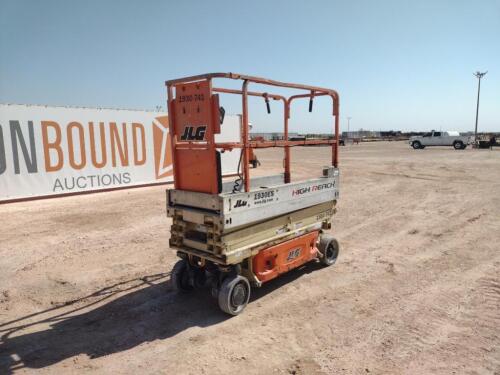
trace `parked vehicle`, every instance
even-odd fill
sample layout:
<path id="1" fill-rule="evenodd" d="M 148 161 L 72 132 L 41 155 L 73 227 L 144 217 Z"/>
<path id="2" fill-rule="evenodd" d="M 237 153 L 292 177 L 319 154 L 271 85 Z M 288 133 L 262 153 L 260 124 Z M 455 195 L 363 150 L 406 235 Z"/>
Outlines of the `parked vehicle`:
<path id="1" fill-rule="evenodd" d="M 466 148 L 469 143 L 470 145 L 470 140 L 468 136 L 460 136 L 460 133 L 456 131 L 435 131 L 433 130 L 429 133 L 427 133 L 422 136 L 414 136 L 409 139 L 409 144 L 415 149 L 423 149 L 428 146 L 453 146 L 457 150 L 462 150 Z"/>

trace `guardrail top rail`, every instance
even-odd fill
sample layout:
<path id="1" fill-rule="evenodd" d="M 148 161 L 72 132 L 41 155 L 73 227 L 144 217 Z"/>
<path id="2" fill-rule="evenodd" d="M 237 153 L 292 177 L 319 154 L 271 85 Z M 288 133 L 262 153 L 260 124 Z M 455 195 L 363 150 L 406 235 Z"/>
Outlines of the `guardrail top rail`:
<path id="1" fill-rule="evenodd" d="M 194 150 L 212 151 L 223 150 L 242 149 L 243 168 L 243 179 L 245 191 L 250 191 L 250 180 L 249 161 L 251 148 L 278 147 L 284 147 L 284 177 L 285 183 L 289 183 L 291 179 L 290 162 L 290 147 L 300 145 L 308 145 L 327 144 L 331 145 L 332 157 L 332 166 L 338 167 L 339 157 L 338 153 L 339 137 L 339 95 L 335 90 L 307 85 L 281 82 L 264 78 L 233 73 L 210 73 L 175 79 L 166 81 L 168 97 L 169 123 L 169 128 L 172 151 L 175 188 L 182 188 L 182 181 L 187 181 L 180 171 L 183 167 L 178 159 L 188 155 L 180 156 L 181 151 Z M 308 140 L 290 141 L 288 135 L 288 124 L 290 116 L 290 107 L 293 100 L 309 98 L 309 112 L 312 111 L 314 97 L 329 96 L 332 100 L 333 130 L 335 138 L 324 140 Z M 270 112 L 269 99 L 282 101 L 284 108 L 284 139 L 275 141 L 251 141 L 249 135 L 248 96 L 262 97 L 266 102 L 268 114 Z M 239 142 L 215 142 L 214 137 L 220 126 L 218 95 L 212 93 L 235 94 L 242 96 L 242 127 L 241 138 Z M 202 130 L 190 128 L 184 123 L 182 129 L 177 125 L 183 115 L 178 113 L 180 101 L 189 97 L 181 95 L 181 91 L 195 92 L 194 96 L 202 100 L 197 104 L 187 103 L 189 109 L 199 112 L 206 108 L 209 116 L 209 125 Z M 249 83 L 300 90 L 298 94 L 287 97 L 281 95 L 264 92 L 248 91 Z M 243 81 L 241 90 L 213 87 L 212 83 L 213 79 L 228 79 Z M 218 193 L 217 187 L 208 185 L 197 190 L 212 193 Z M 204 153 L 198 160 L 205 158 Z M 185 106 L 181 109 L 186 114 Z M 203 93 L 207 94 L 206 101 Z M 208 170 L 207 174 L 214 171 Z M 193 105 L 199 106 L 194 109 Z"/>

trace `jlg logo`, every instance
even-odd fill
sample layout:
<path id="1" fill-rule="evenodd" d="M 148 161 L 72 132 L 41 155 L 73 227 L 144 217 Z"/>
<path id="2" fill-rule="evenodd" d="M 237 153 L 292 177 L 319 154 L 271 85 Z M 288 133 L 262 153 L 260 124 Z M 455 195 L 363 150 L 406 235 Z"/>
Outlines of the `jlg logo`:
<path id="1" fill-rule="evenodd" d="M 186 126 L 183 133 L 180 138 L 181 140 L 186 141 L 203 141 L 205 138 L 206 130 L 206 126 L 199 126 L 195 128 L 194 126 Z"/>
<path id="2" fill-rule="evenodd" d="M 300 254 L 301 252 L 301 248 L 297 248 L 292 250 L 291 250 L 288 255 L 286 261 L 290 261 L 297 258 Z"/>
<path id="3" fill-rule="evenodd" d="M 239 199 L 235 202 L 234 208 L 237 208 L 247 206 L 247 201 L 246 201 Z"/>

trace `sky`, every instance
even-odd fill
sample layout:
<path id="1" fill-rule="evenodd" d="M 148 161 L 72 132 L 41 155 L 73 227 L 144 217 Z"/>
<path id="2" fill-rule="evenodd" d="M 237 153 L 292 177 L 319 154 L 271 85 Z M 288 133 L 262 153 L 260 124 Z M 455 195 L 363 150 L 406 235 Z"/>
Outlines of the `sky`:
<path id="1" fill-rule="evenodd" d="M 482 81 L 479 120 L 479 131 L 500 131 L 500 0 L 466 1 L 462 0 L 336 1 L 242 1 L 76 0 L 0 0 L 0 103 L 7 103 L 145 109 L 166 105 L 165 80 L 208 72 L 233 72 L 336 89 L 339 93 L 341 129 L 347 130 L 347 117 L 351 117 L 350 130 L 428 130 L 433 129 L 470 131 L 474 129 L 478 80 L 472 75 L 476 71 L 489 71 Z M 306 101 L 297 103 L 292 110 L 291 132 L 324 132 L 331 128 L 330 102 L 318 99 L 313 112 L 308 114 Z M 260 99 L 251 102 L 250 117 L 255 131 L 279 131 L 282 126 L 282 109 L 274 102 L 271 115 L 266 115 L 264 102 Z M 240 107 L 235 98 L 220 98 L 228 113 L 239 113 Z"/>

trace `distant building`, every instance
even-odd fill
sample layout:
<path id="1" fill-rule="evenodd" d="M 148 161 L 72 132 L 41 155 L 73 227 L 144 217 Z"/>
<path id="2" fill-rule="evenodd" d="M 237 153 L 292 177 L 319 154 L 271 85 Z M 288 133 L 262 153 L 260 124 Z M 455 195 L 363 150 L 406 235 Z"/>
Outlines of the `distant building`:
<path id="1" fill-rule="evenodd" d="M 347 132 L 347 131 L 342 132 L 342 137 L 345 138 L 376 138 L 380 137 L 380 132 L 378 131 L 374 131 L 359 129 L 361 130 L 355 131 L 351 131 Z"/>
<path id="2" fill-rule="evenodd" d="M 265 140 L 283 140 L 284 138 L 284 133 L 282 132 L 250 132 L 250 136 L 252 140 L 254 138 L 258 138 L 262 137 Z M 289 138 L 294 138 L 299 137 L 299 134 L 295 132 L 289 132 Z"/>
<path id="3" fill-rule="evenodd" d="M 380 137 L 382 138 L 397 137 L 401 137 L 403 132 L 399 131 L 389 130 L 391 131 L 380 131 Z"/>

